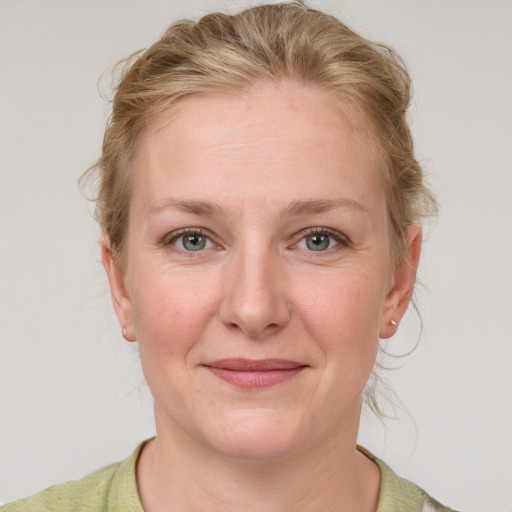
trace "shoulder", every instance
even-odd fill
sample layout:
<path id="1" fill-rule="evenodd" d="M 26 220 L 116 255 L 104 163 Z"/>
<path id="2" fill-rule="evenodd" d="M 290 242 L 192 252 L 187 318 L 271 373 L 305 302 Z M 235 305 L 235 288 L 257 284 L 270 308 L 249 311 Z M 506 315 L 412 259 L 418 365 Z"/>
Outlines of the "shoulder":
<path id="1" fill-rule="evenodd" d="M 0 512 L 112 512 L 125 511 L 142 512 L 137 492 L 135 478 L 135 463 L 141 446 L 127 459 L 119 463 L 107 466 L 90 474 L 79 480 L 71 481 L 50 487 L 32 496 L 0 507 Z"/>
<path id="2" fill-rule="evenodd" d="M 382 461 L 363 448 L 359 447 L 357 448 L 375 462 L 379 467 L 381 475 L 381 487 L 377 512 L 457 512 L 452 509 L 441 504 L 418 486 L 406 479 L 400 477 L 395 473 Z"/>
<path id="3" fill-rule="evenodd" d="M 99 470 L 77 481 L 71 481 L 48 488 L 32 496 L 12 503 L 0 508 L 0 512 L 20 512 L 24 511 L 53 512 L 68 510 L 84 511 L 102 511 L 107 509 L 104 505 L 108 500 L 108 495 L 114 475 L 120 464 L 114 464 Z"/>

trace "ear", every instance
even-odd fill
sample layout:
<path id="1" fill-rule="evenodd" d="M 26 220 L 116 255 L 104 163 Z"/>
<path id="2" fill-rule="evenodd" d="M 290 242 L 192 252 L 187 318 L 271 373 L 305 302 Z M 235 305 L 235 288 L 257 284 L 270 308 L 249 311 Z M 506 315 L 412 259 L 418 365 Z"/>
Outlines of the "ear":
<path id="1" fill-rule="evenodd" d="M 136 337 L 133 319 L 133 311 L 131 298 L 128 293 L 124 281 L 124 277 L 114 253 L 108 236 L 104 235 L 101 240 L 101 251 L 102 261 L 109 280 L 111 295 L 115 312 L 119 323 L 122 329 L 123 337 L 128 341 L 136 341 Z"/>
<path id="2" fill-rule="evenodd" d="M 422 235 L 422 231 L 420 226 L 414 225 L 407 229 L 408 245 L 407 251 L 402 261 L 396 268 L 393 275 L 392 285 L 386 297 L 382 316 L 379 336 L 383 339 L 389 338 L 395 334 L 398 329 L 398 325 L 406 311 L 413 293 L 416 278 L 416 274 L 420 258 Z"/>

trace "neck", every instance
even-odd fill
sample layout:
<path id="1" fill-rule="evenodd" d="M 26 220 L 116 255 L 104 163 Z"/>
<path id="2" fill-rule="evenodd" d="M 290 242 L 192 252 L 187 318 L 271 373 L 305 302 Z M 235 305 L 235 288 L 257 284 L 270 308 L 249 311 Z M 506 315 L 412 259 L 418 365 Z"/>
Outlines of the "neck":
<path id="1" fill-rule="evenodd" d="M 352 436 L 335 436 L 330 441 L 311 446 L 299 453 L 275 459 L 251 460 L 225 457 L 197 442 L 191 441 L 188 435 L 176 428 L 159 428 L 157 415 L 157 437 L 144 446 L 137 465 L 137 480 L 141 501 L 146 512 L 154 512 L 171 509 L 177 512 L 192 510 L 262 512 L 307 511 L 312 512 L 328 510 L 374 512 L 377 507 L 380 479 L 378 467 L 368 458 L 356 450 L 357 424 Z"/>

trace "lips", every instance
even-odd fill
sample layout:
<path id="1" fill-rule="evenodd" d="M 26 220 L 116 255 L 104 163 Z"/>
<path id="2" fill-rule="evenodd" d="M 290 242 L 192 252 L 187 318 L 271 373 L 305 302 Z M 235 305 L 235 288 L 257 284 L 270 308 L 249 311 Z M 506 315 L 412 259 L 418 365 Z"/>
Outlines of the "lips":
<path id="1" fill-rule="evenodd" d="M 213 361 L 202 365 L 217 377 L 236 386 L 246 388 L 261 388 L 273 386 L 294 378 L 308 366 L 301 363 L 293 361 L 280 359 L 274 359 L 254 360 L 238 358 L 232 358 Z"/>

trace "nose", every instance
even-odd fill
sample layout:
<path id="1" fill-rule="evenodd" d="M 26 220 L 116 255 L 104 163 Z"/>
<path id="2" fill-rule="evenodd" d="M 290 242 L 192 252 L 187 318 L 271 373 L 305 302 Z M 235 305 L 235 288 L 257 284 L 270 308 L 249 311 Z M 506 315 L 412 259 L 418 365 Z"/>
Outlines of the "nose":
<path id="1" fill-rule="evenodd" d="M 222 322 L 231 330 L 238 330 L 253 338 L 265 338 L 280 331 L 289 323 L 291 309 L 286 294 L 286 288 L 283 268 L 279 258 L 271 254 L 269 250 L 253 250 L 247 249 L 234 256 L 227 267 L 223 287 L 223 300 L 220 313 Z"/>

